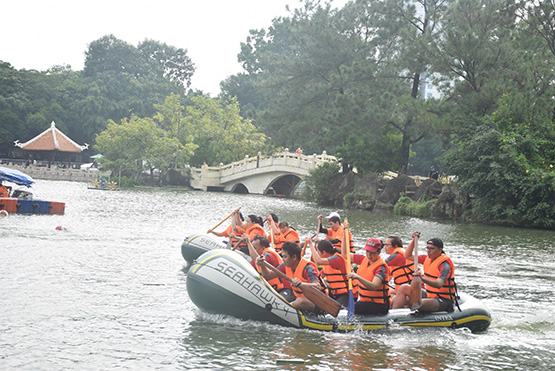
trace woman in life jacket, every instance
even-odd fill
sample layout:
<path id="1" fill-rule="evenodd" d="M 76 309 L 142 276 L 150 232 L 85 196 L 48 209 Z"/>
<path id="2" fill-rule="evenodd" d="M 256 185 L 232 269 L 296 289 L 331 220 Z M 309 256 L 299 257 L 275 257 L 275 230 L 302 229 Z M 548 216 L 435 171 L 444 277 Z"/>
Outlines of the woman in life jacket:
<path id="1" fill-rule="evenodd" d="M 276 225 L 275 226 L 277 227 L 274 231 L 274 242 L 276 251 L 280 252 L 284 243 L 287 242 L 292 242 L 296 244 L 300 244 L 300 237 L 297 231 L 293 228 L 289 226 L 288 222 L 283 221 Z"/>
<path id="2" fill-rule="evenodd" d="M 317 265 L 321 267 L 320 275 L 328 291 L 329 296 L 336 300 L 341 304 L 346 307 L 348 306 L 348 280 L 346 274 L 346 259 L 333 246 L 329 240 L 321 240 L 317 242 L 317 246 L 316 249 L 312 240 L 308 241 L 311 251 L 313 260 Z"/>
<path id="3" fill-rule="evenodd" d="M 246 219 L 241 225 L 245 232 L 242 237 L 247 236 L 250 241 L 252 242 L 256 236 L 267 237 L 266 233 L 263 227 L 264 223 L 262 218 L 253 214 L 249 214 Z M 247 245 L 244 241 L 240 241 L 238 245 L 233 248 L 237 249 L 247 255 L 249 254 Z"/>
<path id="4" fill-rule="evenodd" d="M 293 242 L 285 242 L 282 249 L 283 264 L 276 267 L 292 279 L 291 286 L 296 298 L 291 304 L 295 309 L 310 311 L 315 311 L 317 308 L 314 303 L 305 297 L 302 289 L 302 285 L 311 285 L 321 290 L 322 289 L 318 275 L 318 271 L 316 265 L 305 258 L 301 258 L 301 248 Z M 256 264 L 262 267 L 261 272 L 266 280 L 270 280 L 278 276 L 275 272 L 271 271 L 262 264 L 263 257 L 259 257 Z"/>
<path id="5" fill-rule="evenodd" d="M 410 303 L 410 285 L 402 285 L 395 298 L 394 308 L 407 307 L 416 307 L 421 312 L 430 312 L 443 311 L 452 312 L 457 301 L 457 293 L 455 281 L 455 267 L 451 259 L 444 251 L 443 241 L 438 238 L 431 238 L 426 243 L 427 255 L 420 255 L 418 259 L 420 263 L 423 262 L 423 268 L 424 274 L 419 270 L 413 274 L 420 277 L 424 286 L 423 294 L 418 303 Z M 410 244 L 406 252 L 406 256 L 412 254 L 414 245 Z"/>
<path id="6" fill-rule="evenodd" d="M 243 229 L 242 225 L 244 218 L 240 211 L 237 210 L 233 212 L 231 224 L 222 232 L 217 232 L 213 230 L 208 231 L 216 236 L 223 237 L 227 237 L 231 248 L 235 248 L 239 243 L 242 236 L 245 232 L 245 229 Z M 235 222 L 239 219 L 239 223 Z"/>
<path id="7" fill-rule="evenodd" d="M 390 270 L 390 275 L 394 282 L 394 288 L 396 289 L 405 284 L 410 284 L 412 281 L 414 265 L 412 259 L 407 259 L 405 256 L 405 250 L 402 246 L 402 240 L 397 236 L 389 236 L 384 243 L 386 253 L 389 255 L 385 260 Z"/>
<path id="8" fill-rule="evenodd" d="M 368 315 L 384 315 L 388 313 L 390 304 L 389 290 L 387 284 L 389 280 L 389 270 L 384 260 L 379 256 L 383 245 L 381 240 L 377 238 L 369 238 L 364 248 L 366 252 L 366 256 L 356 254 L 352 254 L 352 261 L 359 266 L 357 272 L 348 274 L 347 277 L 353 279 L 354 290 L 358 295 L 358 300 L 355 304 L 355 314 Z"/>

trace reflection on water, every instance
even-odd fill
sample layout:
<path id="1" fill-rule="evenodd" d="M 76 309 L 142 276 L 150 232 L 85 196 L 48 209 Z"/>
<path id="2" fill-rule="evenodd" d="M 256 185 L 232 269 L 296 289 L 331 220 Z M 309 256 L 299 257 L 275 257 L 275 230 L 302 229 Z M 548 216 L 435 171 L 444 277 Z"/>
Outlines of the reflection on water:
<path id="1" fill-rule="evenodd" d="M 552 316 L 554 272 L 553 253 L 555 232 L 456 224 L 359 211 L 348 212 L 356 244 L 360 247 L 367 237 L 397 234 L 406 239 L 413 230 L 421 230 L 426 238 L 438 236 L 444 239 L 447 251 L 456 263 L 459 287 L 482 299 L 492 312 L 494 321 L 487 334 L 475 335 L 466 330 L 424 329 L 394 329 L 369 333 L 333 334 L 287 328 L 268 324 L 200 313 L 187 297 L 185 264 L 180 254 L 180 245 L 185 235 L 204 232 L 232 209 L 241 206 L 246 213 L 265 214 L 272 211 L 296 227 L 302 235 L 312 234 L 316 227 L 316 216 L 332 210 L 297 201 L 256 196 L 153 189 L 113 192 L 91 191 L 82 183 L 38 181 L 35 190 L 39 197 L 67 202 L 65 216 L 12 216 L 0 220 L 0 258 L 3 264 L 1 270 L 0 369 L 96 369 L 205 368 L 254 369 L 271 368 L 328 370 L 347 369 L 550 369 L 555 355 L 555 322 Z M 307 362 L 302 365 L 276 365 L 276 359 L 300 358 Z M 57 225 L 65 227 L 66 231 L 55 231 Z"/>

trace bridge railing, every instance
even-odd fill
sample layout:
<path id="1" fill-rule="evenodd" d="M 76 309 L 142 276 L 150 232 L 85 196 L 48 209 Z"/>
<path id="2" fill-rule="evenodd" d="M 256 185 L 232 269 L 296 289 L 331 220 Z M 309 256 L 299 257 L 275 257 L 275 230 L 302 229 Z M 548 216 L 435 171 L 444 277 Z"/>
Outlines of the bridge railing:
<path id="1" fill-rule="evenodd" d="M 328 155 L 324 153 L 320 155 L 307 155 L 284 152 L 269 156 L 259 155 L 252 157 L 246 157 L 242 160 L 225 165 L 219 167 L 222 177 L 224 177 L 250 170 L 261 168 L 276 166 L 282 166 L 295 167 L 308 170 L 312 169 L 323 163 L 337 161 L 336 157 Z"/>
<path id="2" fill-rule="evenodd" d="M 298 168 L 303 170 L 308 171 L 326 162 L 333 162 L 338 161 L 336 157 L 328 155 L 325 152 L 320 155 L 306 155 L 287 152 L 282 152 L 268 156 L 260 154 L 252 157 L 247 156 L 241 160 L 224 165 L 216 166 L 212 166 L 204 165 L 200 168 L 191 168 L 191 184 L 193 188 L 202 189 L 206 189 L 206 187 L 217 187 L 222 185 L 222 180 L 237 176 L 244 172 L 253 171 L 257 169 L 279 166 Z"/>

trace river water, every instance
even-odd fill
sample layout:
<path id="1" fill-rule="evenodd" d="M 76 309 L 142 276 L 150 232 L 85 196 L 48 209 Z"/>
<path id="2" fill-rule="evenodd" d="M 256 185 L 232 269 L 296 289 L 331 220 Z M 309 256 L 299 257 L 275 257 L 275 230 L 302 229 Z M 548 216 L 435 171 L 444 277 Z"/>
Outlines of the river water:
<path id="1" fill-rule="evenodd" d="M 184 236 L 205 231 L 231 210 L 241 205 L 247 213 L 265 214 L 271 210 L 295 226 L 305 236 L 315 229 L 316 215 L 331 210 L 298 201 L 257 196 L 164 189 L 144 189 L 115 192 L 88 190 L 85 183 L 38 181 L 34 187 L 37 198 L 66 201 L 66 214 L 62 216 L 11 216 L 0 220 L 0 369 L 62 370 L 67 369 L 242 369 L 290 368 L 319 370 L 362 369 L 462 370 L 471 369 L 551 369 L 555 357 L 554 282 L 555 232 L 455 224 L 358 211 L 347 211 L 356 242 L 360 243 L 370 236 L 401 235 L 405 240 L 413 230 L 423 231 L 423 238 L 441 237 L 457 267 L 458 284 L 461 289 L 482 299 L 493 315 L 493 322 L 486 334 L 471 334 L 468 330 L 424 329 L 397 329 L 367 333 L 336 334 L 301 330 L 201 313 L 187 297 L 185 263 L 180 254 L 180 246 Z M 301 366 L 276 364 L 276 359 L 301 358 L 308 362 Z"/>

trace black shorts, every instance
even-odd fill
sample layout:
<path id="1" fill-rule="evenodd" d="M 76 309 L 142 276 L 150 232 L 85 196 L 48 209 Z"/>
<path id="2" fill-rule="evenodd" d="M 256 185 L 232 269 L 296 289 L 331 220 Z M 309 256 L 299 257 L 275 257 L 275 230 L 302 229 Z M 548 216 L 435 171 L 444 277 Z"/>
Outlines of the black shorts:
<path id="1" fill-rule="evenodd" d="M 379 304 L 371 302 L 355 302 L 355 314 L 360 315 L 385 315 L 388 313 L 389 307 L 387 304 Z"/>
<path id="2" fill-rule="evenodd" d="M 445 298 L 435 298 L 435 299 L 438 303 L 439 307 L 438 311 L 453 312 L 454 308 L 454 304 L 453 301 Z"/>

